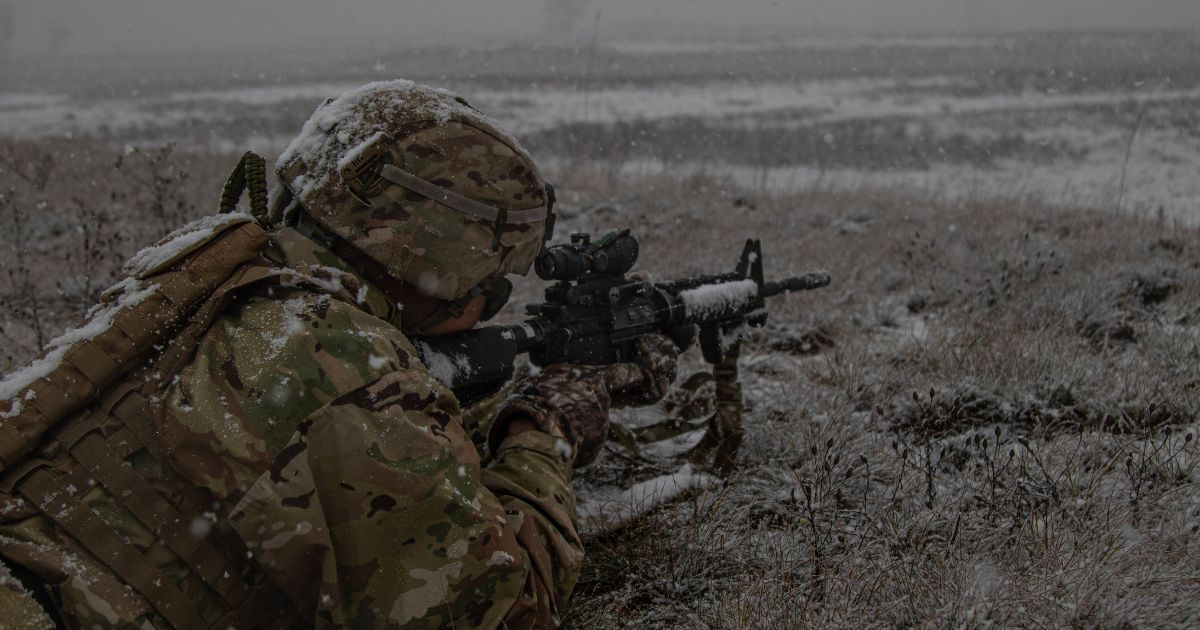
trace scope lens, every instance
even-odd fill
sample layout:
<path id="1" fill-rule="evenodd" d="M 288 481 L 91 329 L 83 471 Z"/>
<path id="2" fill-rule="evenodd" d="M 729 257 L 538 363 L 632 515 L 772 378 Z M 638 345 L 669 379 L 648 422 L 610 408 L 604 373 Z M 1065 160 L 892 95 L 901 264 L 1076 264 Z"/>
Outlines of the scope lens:
<path id="1" fill-rule="evenodd" d="M 535 271 L 539 278 L 543 280 L 554 280 L 558 266 L 552 250 L 543 252 L 536 257 L 535 262 Z"/>
<path id="2" fill-rule="evenodd" d="M 584 270 L 584 262 L 581 254 L 572 248 L 561 246 L 556 246 L 545 251 L 535 259 L 535 271 L 541 280 L 559 280 L 570 281 L 576 279 Z"/>

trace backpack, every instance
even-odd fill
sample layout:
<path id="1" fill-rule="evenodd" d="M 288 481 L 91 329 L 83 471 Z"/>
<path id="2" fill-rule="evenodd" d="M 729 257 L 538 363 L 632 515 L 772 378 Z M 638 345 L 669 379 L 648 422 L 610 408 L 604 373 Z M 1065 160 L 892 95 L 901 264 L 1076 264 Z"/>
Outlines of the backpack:
<path id="1" fill-rule="evenodd" d="M 88 407 L 119 379 L 157 351 L 169 337 L 176 335 L 245 264 L 255 259 L 267 242 L 266 234 L 247 213 L 217 214 L 185 225 L 151 248 L 143 249 L 128 262 L 123 270 L 129 275 L 103 294 L 100 302 L 89 311 L 82 324 L 51 341 L 35 360 L 0 381 L 0 472 L 8 472 L 40 444 L 45 435 L 75 413 Z"/>
<path id="2" fill-rule="evenodd" d="M 109 289 L 78 326 L 52 341 L 34 361 L 0 380 L 0 525 L 43 515 L 71 537 L 74 551 L 83 550 L 137 592 L 153 610 L 174 627 L 256 626 L 276 618 L 278 593 L 268 584 L 253 584 L 255 572 L 233 536 L 216 530 L 196 534 L 194 523 L 212 504 L 194 490 L 159 492 L 152 481 L 172 476 L 163 459 L 150 400 L 189 362 L 203 334 L 226 309 L 238 290 L 279 274 L 263 255 L 270 240 L 259 223 L 266 215 L 265 167 L 261 157 L 247 152 L 224 188 L 219 213 L 190 223 L 135 255 L 124 267 L 126 278 Z M 149 532 L 187 566 L 188 579 L 198 580 L 222 602 L 220 611 L 202 610 L 157 564 L 131 544 L 112 523 L 78 499 L 84 489 L 101 486 L 121 509 L 120 516 Z M 23 558 L 0 538 L 0 557 L 37 572 L 36 559 Z M 148 456 L 158 464 L 158 477 L 149 479 L 127 462 Z M 253 215 L 234 211 L 243 188 L 249 188 Z"/>
<path id="3" fill-rule="evenodd" d="M 177 229 L 155 245 L 139 251 L 122 268 L 127 277 L 102 294 L 101 301 L 88 312 L 82 324 L 53 340 L 31 363 L 0 380 L 0 473 L 6 472 L 39 445 L 44 435 L 72 414 L 88 406 L 114 382 L 151 355 L 218 294 L 227 293 L 235 272 L 257 257 L 269 241 L 256 220 L 266 216 L 265 163 L 261 157 L 247 151 L 224 186 L 218 215 L 205 217 Z M 253 216 L 234 211 L 244 188 L 249 190 Z"/>

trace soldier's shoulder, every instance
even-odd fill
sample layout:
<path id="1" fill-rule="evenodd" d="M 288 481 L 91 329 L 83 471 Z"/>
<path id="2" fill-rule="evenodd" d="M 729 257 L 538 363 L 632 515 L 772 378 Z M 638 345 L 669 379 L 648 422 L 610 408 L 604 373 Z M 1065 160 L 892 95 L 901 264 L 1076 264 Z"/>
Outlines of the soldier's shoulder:
<path id="1" fill-rule="evenodd" d="M 269 391 L 273 383 L 282 379 L 294 386 L 301 386 L 318 401 L 325 402 L 377 380 L 390 372 L 418 367 L 423 370 L 412 343 L 399 329 L 353 305 L 320 292 L 299 288 L 284 287 L 247 297 L 215 321 L 201 341 L 194 363 L 205 372 L 223 380 L 240 382 L 244 388 L 255 382 L 259 391 Z"/>
<path id="2" fill-rule="evenodd" d="M 171 422 L 206 440 L 206 447 L 258 469 L 251 463 L 286 446 L 299 423 L 323 406 L 388 376 L 414 382 L 431 379 L 418 359 L 411 343 L 397 327 L 331 295 L 302 288 L 282 287 L 272 292 L 245 297 L 213 322 L 201 340 L 191 361 L 167 389 L 165 410 Z"/>

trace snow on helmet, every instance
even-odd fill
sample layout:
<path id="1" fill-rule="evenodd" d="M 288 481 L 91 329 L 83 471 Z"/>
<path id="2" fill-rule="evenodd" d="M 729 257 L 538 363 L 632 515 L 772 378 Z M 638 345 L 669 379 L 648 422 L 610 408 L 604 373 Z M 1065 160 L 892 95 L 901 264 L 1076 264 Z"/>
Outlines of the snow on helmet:
<path id="1" fill-rule="evenodd" d="M 276 163 L 276 171 L 288 197 L 299 203 L 317 223 L 383 266 L 389 275 L 418 288 L 426 295 L 445 300 L 460 299 L 483 281 L 509 273 L 526 274 L 542 244 L 547 214 L 546 184 L 529 156 L 514 139 L 456 94 L 406 81 L 370 83 L 320 105 Z"/>

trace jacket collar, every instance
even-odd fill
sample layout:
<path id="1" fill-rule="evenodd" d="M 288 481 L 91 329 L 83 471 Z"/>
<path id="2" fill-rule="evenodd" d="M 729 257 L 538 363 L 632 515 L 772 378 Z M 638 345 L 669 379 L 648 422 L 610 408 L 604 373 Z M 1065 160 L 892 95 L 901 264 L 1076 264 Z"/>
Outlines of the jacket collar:
<path id="1" fill-rule="evenodd" d="M 320 279 L 336 280 L 359 308 L 375 317 L 386 321 L 401 329 L 400 313 L 403 306 L 393 302 L 384 292 L 373 285 L 351 266 L 325 246 L 301 233 L 292 227 L 285 226 L 279 228 L 271 234 L 272 241 L 283 258 L 282 264 L 307 276 Z"/>

